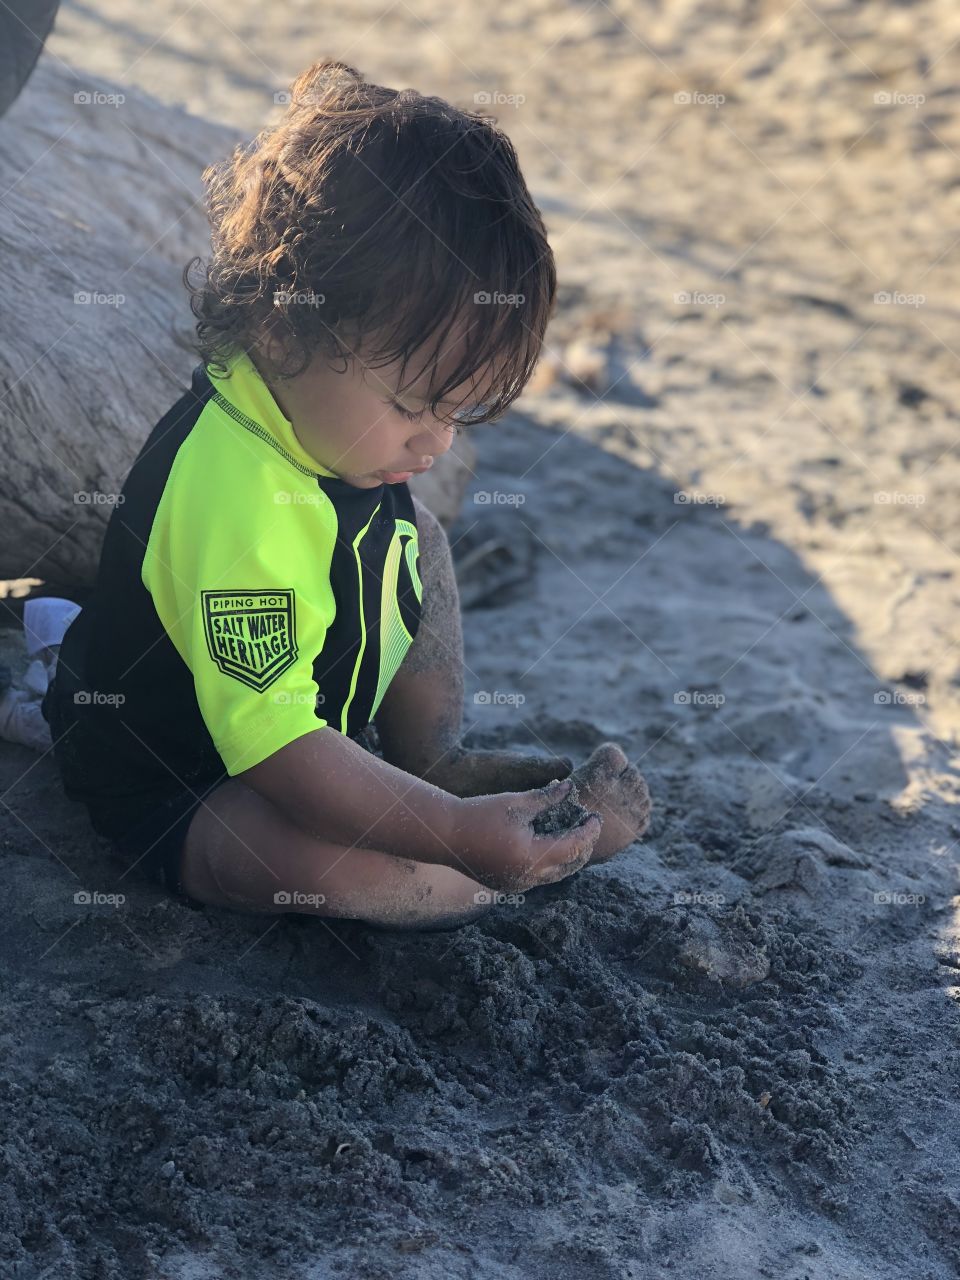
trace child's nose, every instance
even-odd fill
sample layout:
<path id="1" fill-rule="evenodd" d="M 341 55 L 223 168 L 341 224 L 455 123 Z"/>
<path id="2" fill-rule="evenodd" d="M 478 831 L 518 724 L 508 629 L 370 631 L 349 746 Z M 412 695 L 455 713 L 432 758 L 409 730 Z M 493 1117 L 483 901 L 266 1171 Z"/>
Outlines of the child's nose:
<path id="1" fill-rule="evenodd" d="M 453 443 L 454 433 L 445 429 L 434 431 L 422 431 L 410 439 L 409 446 L 411 452 L 419 455 L 437 457 L 447 452 Z"/>

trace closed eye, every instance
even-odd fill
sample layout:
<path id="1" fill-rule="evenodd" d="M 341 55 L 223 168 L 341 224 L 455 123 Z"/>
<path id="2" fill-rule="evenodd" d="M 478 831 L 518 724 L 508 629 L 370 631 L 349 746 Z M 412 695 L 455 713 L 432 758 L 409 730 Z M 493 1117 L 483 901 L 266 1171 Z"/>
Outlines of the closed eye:
<path id="1" fill-rule="evenodd" d="M 412 421 L 417 421 L 422 417 L 425 410 L 417 412 L 411 411 L 395 400 L 390 400 L 384 403 L 386 403 L 403 417 Z"/>
<path id="2" fill-rule="evenodd" d="M 419 411 L 411 411 L 397 401 L 392 399 L 384 402 L 397 412 L 402 417 L 410 421 L 420 421 L 424 416 L 426 412 L 426 408 Z M 450 430 L 452 430 L 459 434 L 463 431 L 463 426 L 459 421 L 448 424 L 443 424 Z"/>

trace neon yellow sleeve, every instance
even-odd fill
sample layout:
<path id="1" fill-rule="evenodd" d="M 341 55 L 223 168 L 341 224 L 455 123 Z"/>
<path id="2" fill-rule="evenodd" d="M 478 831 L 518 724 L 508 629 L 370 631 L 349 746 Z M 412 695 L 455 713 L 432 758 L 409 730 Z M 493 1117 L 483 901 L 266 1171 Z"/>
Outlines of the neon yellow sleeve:
<path id="1" fill-rule="evenodd" d="M 228 773 L 233 776 L 267 758 L 292 741 L 329 723 L 323 716 L 323 694 L 313 677 L 313 665 L 336 611 L 329 574 L 336 533 L 336 515 L 325 496 L 316 491 L 310 504 L 277 500 L 275 479 L 252 485 L 248 458 L 241 489 L 232 488 L 221 464 L 215 483 L 196 484 L 190 475 L 167 488 L 156 513 L 141 574 L 164 628 L 192 673 L 200 712 Z M 203 458 L 178 458 L 174 465 L 195 467 Z"/>

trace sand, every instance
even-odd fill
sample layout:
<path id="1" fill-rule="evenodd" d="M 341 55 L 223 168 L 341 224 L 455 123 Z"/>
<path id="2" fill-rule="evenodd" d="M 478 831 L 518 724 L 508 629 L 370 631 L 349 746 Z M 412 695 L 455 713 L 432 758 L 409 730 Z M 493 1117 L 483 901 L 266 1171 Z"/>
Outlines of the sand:
<path id="1" fill-rule="evenodd" d="M 462 3 L 358 7 L 348 16 L 295 4 L 276 12 L 238 0 L 230 6 L 69 6 L 50 45 L 56 54 L 253 129 L 274 92 L 314 53 L 339 51 L 378 77 L 466 99 L 479 89 L 526 95 L 501 109 L 550 223 L 564 285 L 542 381 L 502 424 L 476 430 L 478 476 L 453 540 L 457 555 L 500 535 L 515 544 L 524 573 L 465 612 L 468 742 L 584 757 L 609 738 L 642 764 L 655 804 L 648 838 L 619 856 L 452 932 L 404 935 L 296 917 L 260 919 L 186 908 L 125 880 L 125 902 L 75 903 L 76 891 L 117 892 L 81 810 L 60 798 L 51 760 L 2 749 L 4 883 L 0 1272 L 17 1277 L 409 1277 L 851 1280 L 941 1280 L 960 1269 L 957 1016 L 958 668 L 956 199 L 960 116 L 952 75 L 960 17 L 951 5 L 688 4 L 477 9 Z"/>
<path id="2" fill-rule="evenodd" d="M 578 787 L 574 785 L 561 801 L 538 814 L 533 821 L 533 830 L 539 835 L 550 835 L 565 832 L 577 827 L 588 817 L 589 810 L 579 801 Z"/>

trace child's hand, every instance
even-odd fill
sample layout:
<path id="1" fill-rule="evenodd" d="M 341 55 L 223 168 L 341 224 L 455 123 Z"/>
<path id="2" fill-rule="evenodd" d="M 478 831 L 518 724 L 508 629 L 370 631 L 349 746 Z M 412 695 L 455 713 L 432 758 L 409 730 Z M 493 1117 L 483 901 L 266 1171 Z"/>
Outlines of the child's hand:
<path id="1" fill-rule="evenodd" d="M 534 791 L 494 794 L 465 799 L 456 821 L 452 846 L 458 860 L 451 864 L 465 870 L 486 887 L 502 892 L 516 892 L 558 881 L 580 870 L 587 864 L 601 829 L 602 819 L 593 812 L 578 826 L 566 831 L 543 836 L 535 834 L 532 823 L 539 813 L 557 804 L 570 789 L 571 780 L 563 780 Z"/>

